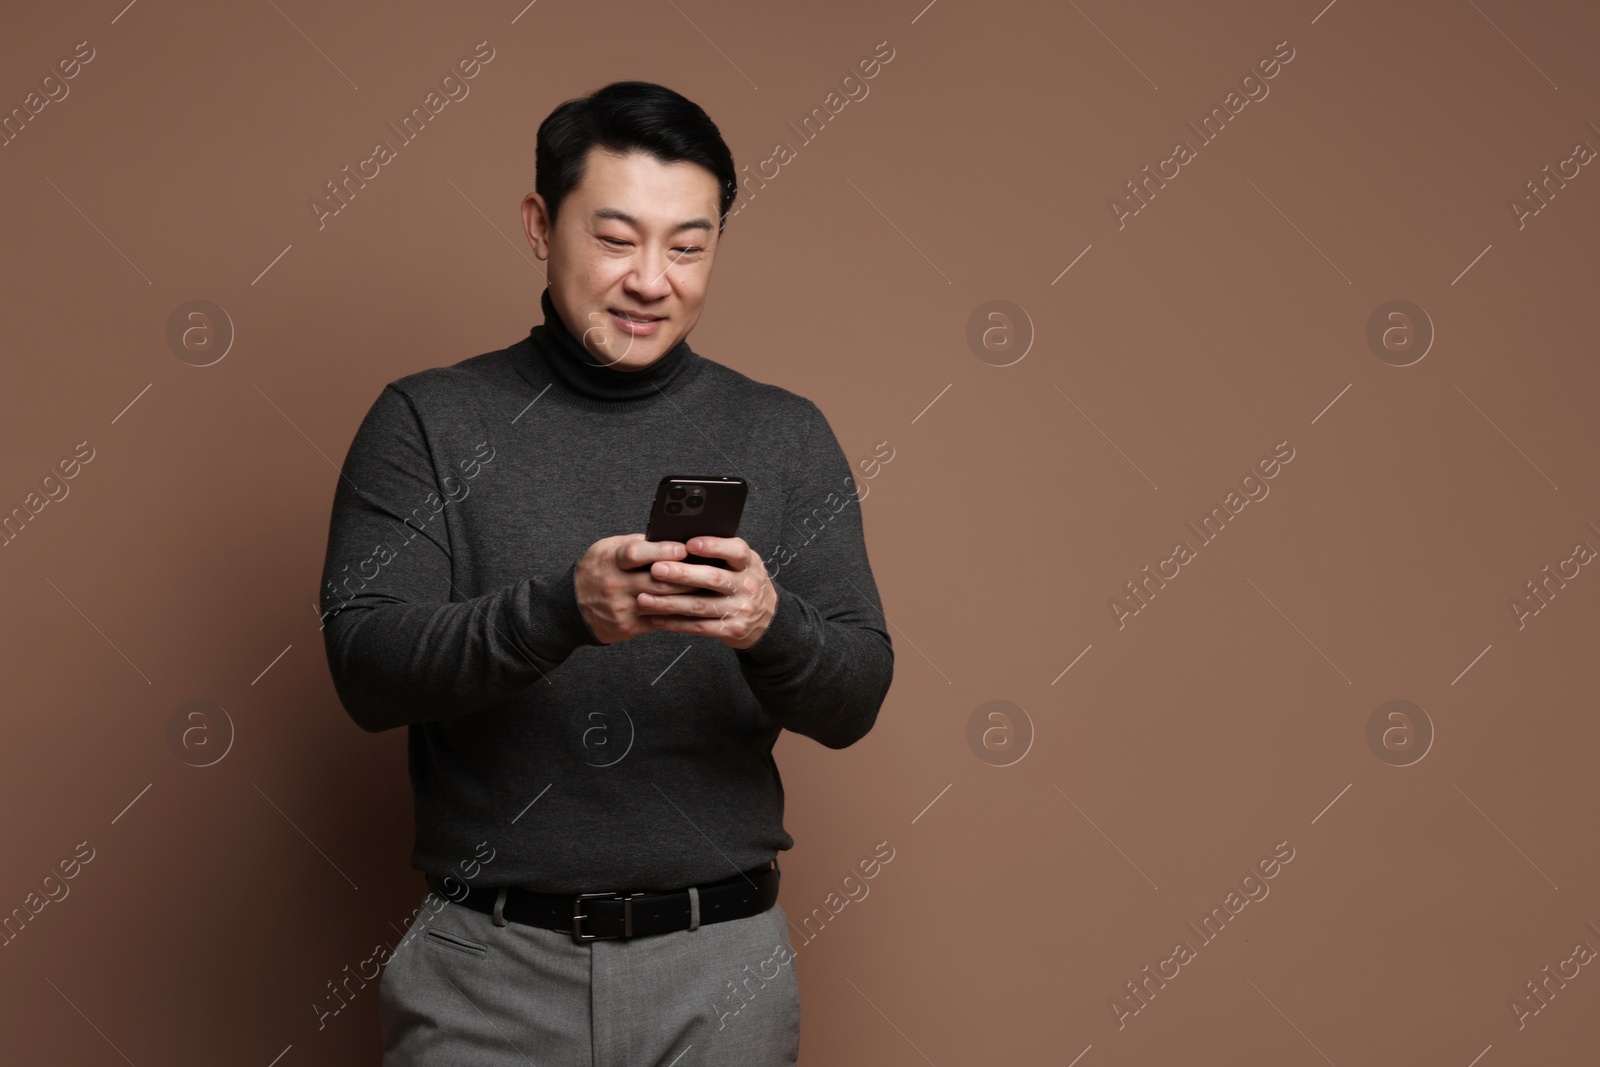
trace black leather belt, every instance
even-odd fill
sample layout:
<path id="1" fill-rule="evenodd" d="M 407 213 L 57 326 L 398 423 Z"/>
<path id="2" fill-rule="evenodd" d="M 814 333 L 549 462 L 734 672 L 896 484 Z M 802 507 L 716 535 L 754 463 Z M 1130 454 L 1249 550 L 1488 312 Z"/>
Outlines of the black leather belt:
<path id="1" fill-rule="evenodd" d="M 571 933 L 576 942 L 627 938 L 695 928 L 699 925 L 748 917 L 768 910 L 778 898 L 781 873 L 775 861 L 714 883 L 670 891 L 612 891 L 570 894 L 537 892 L 514 886 L 504 887 L 505 897 L 499 914 L 507 920 Z M 428 875 L 429 886 L 450 901 L 493 916 L 502 891 L 500 887 L 465 887 L 457 878 L 450 878 L 448 889 L 437 876 Z"/>

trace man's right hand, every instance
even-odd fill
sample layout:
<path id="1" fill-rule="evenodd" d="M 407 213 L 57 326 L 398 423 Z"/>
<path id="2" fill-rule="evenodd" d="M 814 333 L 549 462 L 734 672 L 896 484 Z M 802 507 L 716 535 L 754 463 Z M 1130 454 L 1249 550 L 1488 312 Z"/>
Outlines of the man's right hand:
<path id="1" fill-rule="evenodd" d="M 659 560 L 683 560 L 688 552 L 683 542 L 646 540 L 643 532 L 602 538 L 590 546 L 577 563 L 575 582 L 579 609 L 590 629 L 603 644 L 619 643 L 646 633 L 658 632 L 660 628 L 641 620 L 638 602 L 639 592 L 667 595 L 696 591 L 694 587 L 656 579 L 650 572 L 650 565 Z"/>

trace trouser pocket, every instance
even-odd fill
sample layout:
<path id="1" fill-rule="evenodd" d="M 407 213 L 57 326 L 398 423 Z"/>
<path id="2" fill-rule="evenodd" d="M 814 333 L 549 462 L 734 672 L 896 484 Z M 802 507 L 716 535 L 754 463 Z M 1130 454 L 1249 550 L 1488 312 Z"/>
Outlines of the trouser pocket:
<path id="1" fill-rule="evenodd" d="M 424 933 L 423 938 L 428 944 L 446 947 L 481 959 L 487 955 L 488 948 L 486 944 L 453 932 L 430 926 Z"/>

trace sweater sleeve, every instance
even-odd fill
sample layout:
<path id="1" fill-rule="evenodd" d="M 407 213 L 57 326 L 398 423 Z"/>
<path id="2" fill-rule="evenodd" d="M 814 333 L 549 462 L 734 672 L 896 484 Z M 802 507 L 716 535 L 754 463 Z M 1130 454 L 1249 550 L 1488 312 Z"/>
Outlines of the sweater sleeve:
<path id="1" fill-rule="evenodd" d="M 467 597 L 451 583 L 450 520 L 436 514 L 471 491 L 466 475 L 448 470 L 442 477 L 411 399 L 391 384 L 377 398 L 353 438 L 335 491 L 321 593 L 324 644 L 336 692 L 353 721 L 369 732 L 468 715 L 533 684 L 548 684 L 545 677 L 581 645 L 599 643 L 579 611 L 574 578 L 577 561 L 555 576 L 526 578 L 482 595 Z"/>
<path id="2" fill-rule="evenodd" d="M 783 536 L 794 540 L 778 544 L 765 564 L 778 592 L 777 608 L 765 632 L 751 647 L 736 651 L 742 675 L 763 707 L 786 728 L 838 750 L 854 743 L 871 729 L 892 682 L 894 654 L 867 554 L 857 483 L 829 422 L 817 406 L 807 400 L 810 427 L 793 469 L 784 511 Z"/>

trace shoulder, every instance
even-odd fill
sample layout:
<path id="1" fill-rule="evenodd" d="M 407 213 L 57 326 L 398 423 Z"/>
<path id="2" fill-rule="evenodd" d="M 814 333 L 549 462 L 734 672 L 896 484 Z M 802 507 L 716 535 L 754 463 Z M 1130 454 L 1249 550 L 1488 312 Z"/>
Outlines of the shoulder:
<path id="1" fill-rule="evenodd" d="M 352 445 L 352 451 L 403 449 L 416 454 L 437 451 L 450 452 L 492 439 L 497 429 L 518 414 L 532 392 L 516 370 L 516 344 L 501 349 L 469 357 L 448 365 L 431 367 L 392 379 L 379 388 L 357 430 Z"/>
<path id="2" fill-rule="evenodd" d="M 403 397 L 420 417 L 446 415 L 451 411 L 482 410 L 485 405 L 494 406 L 495 401 L 510 403 L 506 394 L 520 394 L 527 391 L 528 382 L 517 369 L 516 358 L 518 345 L 527 343 L 523 341 L 507 347 L 474 355 L 450 364 L 431 367 L 402 376 L 387 383 L 382 390 L 383 396 L 393 398 Z"/>
<path id="3" fill-rule="evenodd" d="M 699 387 L 737 400 L 754 417 L 798 428 L 803 433 L 808 432 L 819 422 L 826 424 L 826 419 L 815 403 L 807 397 L 776 384 L 758 381 L 724 364 L 700 355 Z"/>

